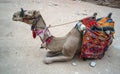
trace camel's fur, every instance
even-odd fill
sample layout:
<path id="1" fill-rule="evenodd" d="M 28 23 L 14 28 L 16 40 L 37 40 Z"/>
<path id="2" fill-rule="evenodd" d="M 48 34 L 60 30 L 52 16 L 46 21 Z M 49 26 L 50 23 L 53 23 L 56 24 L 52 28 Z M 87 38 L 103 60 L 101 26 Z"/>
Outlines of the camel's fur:
<path id="1" fill-rule="evenodd" d="M 62 61 L 66 61 L 71 60 L 77 51 L 77 50 L 81 50 L 79 49 L 80 47 L 81 36 L 81 32 L 80 32 L 75 28 L 73 28 L 66 36 L 62 37 L 53 37 L 51 43 L 50 41 L 50 45 L 49 43 L 46 48 L 50 49 L 50 51 L 48 51 L 47 56 L 44 61 L 44 62 L 49 64 L 50 63 Z M 28 10 L 24 11 L 24 17 L 26 17 L 26 16 L 31 18 L 32 17 L 40 15 L 41 16 L 39 12 L 40 11 L 31 11 Z M 42 28 L 40 27 L 46 27 L 46 25 L 42 17 L 41 17 L 37 23 L 36 25 L 38 30 Z M 21 21 L 22 23 L 23 17 L 20 17 L 20 13 L 21 11 L 14 13 L 13 18 L 14 21 Z M 33 20 L 28 21 L 30 22 L 23 21 L 26 23 L 32 25 Z M 55 56 L 55 55 L 59 55 L 60 56 Z M 47 35 L 44 36 L 47 37 Z M 61 54 L 61 55 L 58 54 L 62 53 Z"/>

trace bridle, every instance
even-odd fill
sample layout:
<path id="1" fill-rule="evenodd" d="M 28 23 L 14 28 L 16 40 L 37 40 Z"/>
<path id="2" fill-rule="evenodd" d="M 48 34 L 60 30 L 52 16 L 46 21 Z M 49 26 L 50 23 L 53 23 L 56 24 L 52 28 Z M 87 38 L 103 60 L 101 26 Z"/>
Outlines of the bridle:
<path id="1" fill-rule="evenodd" d="M 30 23 L 29 22 L 30 20 L 34 20 L 32 24 L 35 25 L 38 20 L 39 22 L 39 20 L 41 16 L 42 15 L 37 15 L 39 16 L 35 17 L 35 13 L 33 13 L 33 17 L 27 17 L 29 16 L 25 15 L 25 11 L 27 11 L 22 9 L 24 8 L 21 8 L 20 15 L 21 18 L 22 16 L 22 22 Z"/>
<path id="2" fill-rule="evenodd" d="M 28 17 L 24 15 L 24 11 L 25 10 L 21 9 L 20 18 L 21 16 L 23 20 L 21 21 L 28 23 L 29 23 L 30 20 L 33 20 L 31 28 L 33 36 L 33 38 L 36 38 L 36 36 L 39 36 L 43 44 L 44 43 L 48 44 L 52 41 L 51 40 L 53 37 L 48 29 L 50 26 L 46 27 L 38 27 L 37 25 L 41 17 L 42 19 L 42 17 L 43 16 L 39 15 L 36 17 L 32 16 L 34 17 Z M 45 34 L 49 35 L 48 36 L 45 40 Z M 36 28 L 41 28 L 39 30 Z"/>

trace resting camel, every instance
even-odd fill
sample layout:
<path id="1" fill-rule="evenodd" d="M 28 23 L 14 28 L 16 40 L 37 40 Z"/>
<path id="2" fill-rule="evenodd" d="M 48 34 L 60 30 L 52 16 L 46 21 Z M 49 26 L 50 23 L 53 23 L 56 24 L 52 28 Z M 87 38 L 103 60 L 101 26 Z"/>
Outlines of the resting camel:
<path id="1" fill-rule="evenodd" d="M 48 29 L 50 27 L 47 27 L 43 19 L 41 13 L 40 15 L 39 11 L 33 10 L 23 10 L 21 7 L 21 11 L 15 12 L 12 19 L 15 21 L 18 21 L 26 23 L 30 25 L 33 32 L 35 38 L 36 33 L 40 38 L 40 39 L 42 42 L 41 46 L 50 50 L 49 52 L 48 50 L 46 57 L 44 61 L 44 63 L 49 64 L 54 62 L 67 61 L 71 60 L 74 56 L 76 53 L 76 52 L 80 51 L 80 44 L 82 40 L 81 39 L 83 31 L 85 28 L 85 26 L 83 25 L 80 26 L 80 30 L 82 31 L 78 31 L 78 29 L 76 25 L 68 34 L 63 37 L 56 37 L 51 35 Z M 96 17 L 96 15 L 92 16 L 95 17 Z"/>

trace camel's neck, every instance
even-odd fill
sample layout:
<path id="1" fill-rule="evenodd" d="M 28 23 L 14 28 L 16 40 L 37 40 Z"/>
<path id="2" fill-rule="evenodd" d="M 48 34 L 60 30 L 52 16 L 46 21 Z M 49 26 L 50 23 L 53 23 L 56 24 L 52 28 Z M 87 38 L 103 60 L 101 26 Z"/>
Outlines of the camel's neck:
<path id="1" fill-rule="evenodd" d="M 46 24 L 42 17 L 42 15 L 38 20 L 36 24 L 36 29 L 38 30 L 42 29 L 46 27 Z"/>
<path id="2" fill-rule="evenodd" d="M 47 47 L 48 48 L 52 50 L 53 49 L 54 49 L 58 50 L 63 49 L 61 47 L 57 47 L 59 48 L 61 49 L 54 48 L 56 47 L 53 48 L 53 46 L 59 44 L 59 45 L 63 45 L 63 44 L 66 40 L 67 38 L 71 37 L 75 38 L 73 37 L 77 38 L 75 37 L 79 38 L 81 37 L 79 37 L 80 35 L 80 34 L 76 28 L 73 28 L 66 36 L 62 37 L 52 37 L 52 36 L 49 31 L 47 27 L 46 26 L 45 22 L 44 22 L 43 18 L 40 18 L 36 25 L 36 29 L 38 33 L 37 35 L 38 35 L 43 43 L 43 47 Z M 56 41 L 57 41 L 57 42 L 56 43 Z M 59 43 L 58 44 L 58 42 L 59 42 Z M 48 46 L 46 46 L 46 45 L 47 45 Z"/>
<path id="3" fill-rule="evenodd" d="M 40 38 L 43 44 L 44 43 L 48 41 L 48 40 L 51 36 L 51 35 L 49 31 L 47 26 L 46 28 L 46 25 L 41 15 L 40 17 L 34 20 L 32 26 L 32 28 L 33 26 L 32 31 L 33 29 Z M 34 22 L 35 22 L 35 23 L 34 24 Z"/>

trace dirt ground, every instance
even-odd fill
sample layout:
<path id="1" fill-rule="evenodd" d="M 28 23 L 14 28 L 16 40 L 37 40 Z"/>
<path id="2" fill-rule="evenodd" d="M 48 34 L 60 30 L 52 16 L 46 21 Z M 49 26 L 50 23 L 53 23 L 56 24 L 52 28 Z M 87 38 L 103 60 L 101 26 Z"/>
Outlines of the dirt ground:
<path id="1" fill-rule="evenodd" d="M 99 5 L 104 6 L 106 6 L 116 8 L 120 8 L 120 0 L 80 0 L 83 1 L 88 2 Z M 77 0 L 72 0 L 75 1 Z"/>
<path id="2" fill-rule="evenodd" d="M 89 74 L 120 74 L 120 45 L 119 47 L 120 41 L 120 19 L 119 15 L 120 13 L 120 9 L 107 7 L 103 6 L 100 6 L 85 2 L 80 1 L 66 0 L 0 0 L 0 74 Z M 47 25 L 54 25 L 61 24 L 81 19 L 87 16 L 90 16 L 95 12 L 99 13 L 97 17 L 101 17 L 105 16 L 110 12 L 114 13 L 113 14 L 112 18 L 114 19 L 115 23 L 115 38 L 112 45 L 110 47 L 103 58 L 100 60 L 93 60 L 97 63 L 95 67 L 90 67 L 89 64 L 92 60 L 83 61 L 83 60 L 77 57 L 72 60 L 68 62 L 63 62 L 55 63 L 48 65 L 44 64 L 43 61 L 48 50 L 44 49 L 40 49 L 40 46 L 41 42 L 38 37 L 35 39 L 32 38 L 32 34 L 30 28 L 30 26 L 24 23 L 12 21 L 12 16 L 14 12 L 19 11 L 21 7 L 28 10 L 39 10 L 41 13 Z M 51 28 L 50 27 L 50 32 L 55 36 L 62 36 L 66 35 L 75 25 L 76 23 L 77 22 L 73 23 L 62 26 Z M 76 66 L 72 65 L 72 63 L 76 63 Z"/>

